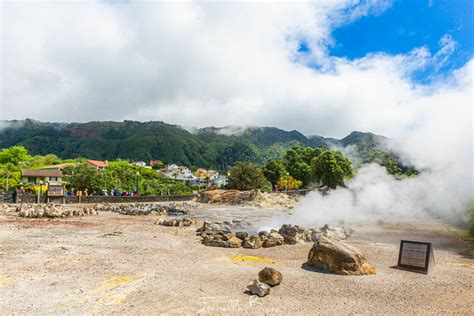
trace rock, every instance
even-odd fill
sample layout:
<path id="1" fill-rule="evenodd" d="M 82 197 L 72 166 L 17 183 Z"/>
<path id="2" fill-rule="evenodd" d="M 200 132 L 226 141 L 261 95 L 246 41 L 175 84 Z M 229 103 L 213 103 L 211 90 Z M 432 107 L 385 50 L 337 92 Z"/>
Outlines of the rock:
<path id="1" fill-rule="evenodd" d="M 246 232 L 237 232 L 236 231 L 235 236 L 238 238 L 242 240 L 246 240 L 244 239 L 248 238 L 249 234 Z"/>
<path id="2" fill-rule="evenodd" d="M 237 220 L 232 220 L 234 221 L 214 222 L 206 222 L 208 221 L 203 222 L 203 225 L 196 230 L 197 234 L 197 235 L 201 235 L 206 232 L 210 232 L 223 231 L 230 232 L 234 229 L 238 228 L 242 228 L 249 224 L 245 221 Z"/>
<path id="3" fill-rule="evenodd" d="M 170 216 L 187 215 L 191 209 L 193 209 L 198 206 L 194 204 L 182 203 L 170 203 L 168 206 L 150 203 L 135 203 L 116 205 L 111 205 L 104 203 L 94 205 L 94 209 L 97 210 L 115 212 L 125 215 L 170 215 Z"/>
<path id="4" fill-rule="evenodd" d="M 307 263 L 316 267 L 322 269 L 345 275 L 370 275 L 376 273 L 376 268 L 369 264 L 361 252 L 356 248 L 339 241 L 332 240 L 323 236 L 316 240 L 308 255 L 308 261 Z"/>
<path id="5" fill-rule="evenodd" d="M 286 244 L 295 244 L 303 242 L 307 240 L 308 240 L 308 231 L 303 228 L 296 225 L 285 224 L 280 228 L 279 233 L 282 237 L 283 236 L 285 245 Z M 311 236 L 309 236 L 309 239 L 311 239 Z"/>
<path id="6" fill-rule="evenodd" d="M 269 267 L 265 267 L 264 269 L 259 272 L 259 281 L 264 283 L 270 286 L 274 286 L 279 285 L 282 281 L 282 275 L 280 272 L 273 268 Z"/>
<path id="7" fill-rule="evenodd" d="M 265 248 L 283 245 L 284 243 L 284 237 L 277 232 L 273 232 L 266 236 L 266 237 L 263 243 L 263 247 Z"/>
<path id="8" fill-rule="evenodd" d="M 227 247 L 228 244 L 227 241 L 219 240 L 209 239 L 211 240 L 203 240 L 203 244 L 206 246 L 217 247 Z"/>
<path id="9" fill-rule="evenodd" d="M 254 295 L 258 295 L 259 297 L 263 297 L 269 294 L 270 292 L 270 288 L 268 285 L 257 280 L 253 280 L 253 284 L 247 286 L 248 290 Z"/>
<path id="10" fill-rule="evenodd" d="M 240 248 L 242 245 L 243 241 L 240 239 L 234 236 L 235 237 L 231 237 L 227 242 L 227 247 L 232 248 Z"/>
<path id="11" fill-rule="evenodd" d="M 243 246 L 244 248 L 257 249 L 262 247 L 262 240 L 260 237 L 252 236 L 254 235 L 250 236 L 246 239 L 245 238 Z"/>
<path id="12" fill-rule="evenodd" d="M 225 232 L 223 231 L 219 231 L 221 232 L 211 233 L 205 233 L 202 235 L 203 239 L 202 238 L 202 243 L 207 246 L 220 247 L 229 247 L 229 240 L 235 237 L 232 233 Z M 233 242 L 233 246 L 235 246 L 235 239 Z"/>
<path id="13" fill-rule="evenodd" d="M 205 221 L 202 226 L 197 229 L 197 232 L 203 234 L 201 233 L 212 232 L 216 232 L 220 231 L 231 232 L 231 228 L 230 226 L 220 222 L 209 222 Z"/>
<path id="14" fill-rule="evenodd" d="M 339 227 L 333 227 L 326 224 L 326 225 L 321 228 L 321 231 L 324 236 L 330 239 L 335 240 L 342 240 L 347 238 L 348 236 L 343 228 Z"/>
<path id="15" fill-rule="evenodd" d="M 194 225 L 196 225 L 197 221 L 193 219 L 185 218 L 181 218 L 183 219 L 160 219 L 155 222 L 155 225 L 158 225 L 172 227 L 188 227 Z"/>
<path id="16" fill-rule="evenodd" d="M 89 208 L 85 208 L 84 210 L 73 210 L 60 205 L 50 204 L 21 204 L 18 209 L 20 217 L 29 218 L 64 218 L 74 216 L 81 216 L 81 214 L 92 215 L 99 213 Z"/>

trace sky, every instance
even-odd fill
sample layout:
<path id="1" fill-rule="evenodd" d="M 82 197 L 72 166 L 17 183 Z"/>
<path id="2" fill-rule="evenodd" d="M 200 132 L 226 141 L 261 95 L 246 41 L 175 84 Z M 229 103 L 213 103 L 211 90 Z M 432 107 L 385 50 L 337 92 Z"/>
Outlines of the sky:
<path id="1" fill-rule="evenodd" d="M 389 1 L 326 0 L 310 2 L 262 2 L 256 3 L 100 1 L 1 1 L 0 119 L 30 118 L 43 121 L 78 122 L 97 120 L 159 120 L 188 127 L 223 126 L 270 126 L 333 137 L 342 137 L 354 130 L 369 131 L 391 137 L 403 138 L 418 133 L 424 136 L 426 126 L 438 126 L 449 134 L 462 126 L 472 139 L 473 17 L 473 0 L 411 0 Z"/>

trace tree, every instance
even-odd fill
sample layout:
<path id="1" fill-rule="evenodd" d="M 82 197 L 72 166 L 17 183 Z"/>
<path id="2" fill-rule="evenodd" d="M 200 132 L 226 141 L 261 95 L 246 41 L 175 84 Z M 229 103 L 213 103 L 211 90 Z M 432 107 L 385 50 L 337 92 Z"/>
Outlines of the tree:
<path id="1" fill-rule="evenodd" d="M 303 147 L 299 145 L 293 145 L 285 154 L 283 160 L 286 170 L 288 170 L 289 174 L 296 179 L 302 181 L 303 185 L 307 185 L 312 179 L 311 161 L 326 149 L 321 147 L 314 149 L 310 147 Z"/>
<path id="2" fill-rule="evenodd" d="M 42 156 L 38 155 L 33 157 L 32 158 L 29 163 L 29 165 L 34 166 L 46 166 L 55 165 L 61 163 L 61 159 L 59 159 L 56 155 L 52 154 L 48 154 L 44 156 Z"/>
<path id="3" fill-rule="evenodd" d="M 325 150 L 318 156 L 314 158 L 311 164 L 312 171 L 314 178 L 322 184 L 322 186 L 327 186 L 331 188 L 335 188 L 338 186 L 344 186 L 344 180 L 352 177 L 354 173 L 351 161 L 344 156 L 339 151 Z"/>
<path id="4" fill-rule="evenodd" d="M 21 175 L 19 171 L 19 168 L 11 163 L 6 163 L 8 164 L 0 164 L 0 188 L 2 188 L 8 191 L 10 189 L 19 185 L 21 180 Z"/>
<path id="5" fill-rule="evenodd" d="M 302 186 L 302 181 L 297 180 L 290 176 L 285 175 L 285 176 L 280 177 L 279 181 L 278 179 L 277 185 L 281 188 L 286 188 L 290 190 L 297 189 Z"/>
<path id="6" fill-rule="evenodd" d="M 78 190 L 83 190 L 87 189 L 91 192 L 99 192 L 103 190 L 112 190 L 116 188 L 119 188 L 121 184 L 118 178 L 113 173 L 108 170 L 98 170 L 84 163 L 78 163 L 76 166 L 67 168 L 64 169 L 64 173 L 70 175 L 69 177 L 70 187 L 74 188 Z"/>
<path id="7" fill-rule="evenodd" d="M 229 188 L 241 190 L 248 190 L 259 189 L 266 192 L 271 192 L 272 188 L 271 184 L 265 177 L 261 168 L 254 164 L 249 162 L 244 163 L 240 162 L 229 170 Z"/>
<path id="8" fill-rule="evenodd" d="M 392 175 L 401 175 L 402 171 L 399 167 L 395 156 L 389 153 L 382 150 L 374 150 L 369 154 L 368 159 L 368 161 L 377 163 L 382 166 L 386 168 L 387 172 Z"/>
<path id="9" fill-rule="evenodd" d="M 281 161 L 274 159 L 270 159 L 266 164 L 263 170 L 263 172 L 267 180 L 269 180 L 273 185 L 277 184 L 278 180 L 283 176 L 287 174 L 285 167 Z"/>
<path id="10" fill-rule="evenodd" d="M 13 146 L 11 147 L 2 149 L 0 152 L 0 164 L 5 164 L 10 163 L 16 166 L 18 166 L 21 162 L 25 162 L 31 159 L 31 157 L 25 147 L 21 146 Z"/>

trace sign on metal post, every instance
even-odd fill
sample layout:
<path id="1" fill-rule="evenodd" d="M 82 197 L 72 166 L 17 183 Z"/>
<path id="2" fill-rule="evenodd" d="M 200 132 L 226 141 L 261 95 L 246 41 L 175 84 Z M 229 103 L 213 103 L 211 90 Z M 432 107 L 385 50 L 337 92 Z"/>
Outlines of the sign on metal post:
<path id="1" fill-rule="evenodd" d="M 49 184 L 48 187 L 47 192 L 48 196 L 64 196 L 64 187 L 61 185 L 53 185 Z"/>
<path id="2" fill-rule="evenodd" d="M 399 255 L 397 268 L 405 270 L 427 274 L 434 265 L 434 257 L 433 253 L 432 244 L 427 242 L 409 241 L 405 240 L 401 240 L 400 245 Z"/>

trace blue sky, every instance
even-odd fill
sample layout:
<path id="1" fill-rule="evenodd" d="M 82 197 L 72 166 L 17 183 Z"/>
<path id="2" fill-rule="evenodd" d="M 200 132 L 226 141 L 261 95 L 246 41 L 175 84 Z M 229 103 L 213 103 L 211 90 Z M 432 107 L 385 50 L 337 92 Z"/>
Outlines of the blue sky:
<path id="1" fill-rule="evenodd" d="M 369 53 L 381 52 L 393 55 L 398 54 L 406 54 L 414 48 L 425 46 L 434 54 L 440 49 L 439 41 L 445 35 L 450 35 L 453 40 L 457 42 L 456 49 L 447 62 L 439 71 L 440 75 L 463 65 L 473 56 L 474 50 L 473 38 L 474 21 L 473 17 L 474 0 L 395 0 L 391 7 L 378 15 L 369 15 L 333 30 L 334 45 L 330 49 L 329 53 L 334 56 L 345 57 L 351 59 L 360 58 Z M 414 79 L 421 82 L 427 81 L 433 75 L 433 69 L 429 69 L 414 74 Z"/>

